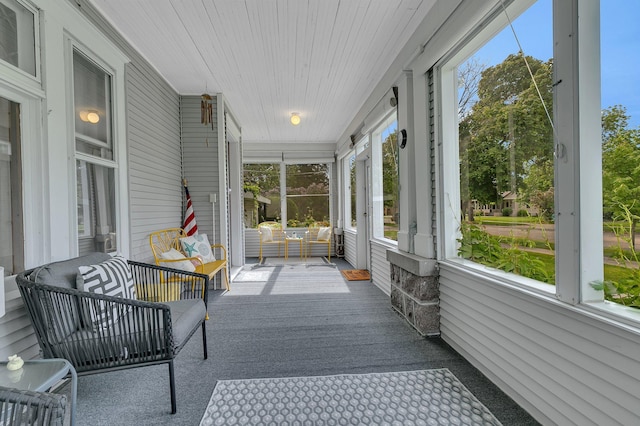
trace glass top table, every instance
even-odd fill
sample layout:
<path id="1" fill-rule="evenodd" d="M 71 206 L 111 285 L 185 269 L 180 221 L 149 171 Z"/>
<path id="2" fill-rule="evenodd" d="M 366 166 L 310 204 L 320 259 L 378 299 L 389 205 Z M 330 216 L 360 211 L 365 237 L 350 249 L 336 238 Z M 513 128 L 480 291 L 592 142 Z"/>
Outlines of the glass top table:
<path id="1" fill-rule="evenodd" d="M 0 362 L 0 386 L 17 389 L 43 392 L 48 391 L 51 387 L 64 378 L 69 374 L 71 375 L 71 425 L 75 425 L 75 415 L 77 388 L 77 375 L 75 369 L 66 359 L 52 359 L 25 360 L 21 369 L 11 371 L 6 368 L 8 362 Z"/>

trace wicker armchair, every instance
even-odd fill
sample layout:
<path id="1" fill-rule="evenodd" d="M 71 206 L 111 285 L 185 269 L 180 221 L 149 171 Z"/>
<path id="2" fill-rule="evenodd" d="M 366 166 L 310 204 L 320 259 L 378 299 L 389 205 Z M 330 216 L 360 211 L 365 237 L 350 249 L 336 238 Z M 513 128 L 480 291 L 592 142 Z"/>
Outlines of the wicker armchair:
<path id="1" fill-rule="evenodd" d="M 278 257 L 280 257 L 281 247 L 285 241 L 285 235 L 282 226 L 279 222 L 263 222 L 258 225 L 258 231 L 260 240 L 259 253 L 259 258 L 261 262 L 263 258 L 263 246 L 276 244 L 278 247 Z"/>
<path id="2" fill-rule="evenodd" d="M 66 406 L 66 396 L 58 394 L 0 387 L 0 426 L 14 426 L 23 425 L 46 426 L 63 426 L 64 422 Z"/>
<path id="3" fill-rule="evenodd" d="M 200 327 L 202 332 L 204 359 L 207 359 L 207 351 L 205 322 L 208 284 L 208 276 L 128 260 L 136 290 L 136 300 L 75 289 L 78 267 L 99 263 L 111 257 L 103 253 L 94 253 L 85 256 L 47 265 L 19 274 L 16 280 L 34 329 L 43 358 L 65 358 L 72 364 L 79 375 L 167 363 L 169 370 L 172 415 L 176 410 L 176 398 L 173 360 L 196 330 Z M 102 316 L 101 327 L 96 326 L 92 321 L 98 311 Z"/>

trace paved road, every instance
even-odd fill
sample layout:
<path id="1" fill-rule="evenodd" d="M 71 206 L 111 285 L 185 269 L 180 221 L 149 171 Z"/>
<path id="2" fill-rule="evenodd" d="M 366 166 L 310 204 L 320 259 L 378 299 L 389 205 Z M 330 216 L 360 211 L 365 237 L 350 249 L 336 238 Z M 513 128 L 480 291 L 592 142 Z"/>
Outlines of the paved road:
<path id="1" fill-rule="evenodd" d="M 486 224 L 483 225 L 487 232 L 493 235 L 508 236 L 512 236 L 522 238 L 527 238 L 536 241 L 546 241 L 555 242 L 555 228 L 553 224 L 530 224 L 507 226 L 501 226 Z M 603 241 L 604 247 L 619 246 L 617 245 L 626 243 L 620 242 L 613 232 L 603 232 Z M 636 235 L 636 247 L 640 248 L 640 236 Z"/>
<path id="2" fill-rule="evenodd" d="M 508 236 L 512 236 L 520 238 L 526 238 L 536 241 L 549 241 L 554 244 L 555 238 L 555 229 L 553 224 L 537 224 L 531 224 L 507 226 L 501 226 L 485 224 L 483 225 L 487 232 L 493 235 Z M 603 243 L 604 247 L 618 246 L 620 244 L 627 244 L 624 242 L 620 242 L 613 232 L 603 232 Z M 554 254 L 553 251 L 542 248 L 528 248 L 522 247 L 523 250 L 540 253 L 550 254 Z M 604 257 L 604 263 L 609 265 L 624 266 L 620 261 L 614 258 Z M 636 262 L 628 261 L 625 267 L 640 267 Z M 636 235 L 636 247 L 640 249 L 640 238 Z"/>

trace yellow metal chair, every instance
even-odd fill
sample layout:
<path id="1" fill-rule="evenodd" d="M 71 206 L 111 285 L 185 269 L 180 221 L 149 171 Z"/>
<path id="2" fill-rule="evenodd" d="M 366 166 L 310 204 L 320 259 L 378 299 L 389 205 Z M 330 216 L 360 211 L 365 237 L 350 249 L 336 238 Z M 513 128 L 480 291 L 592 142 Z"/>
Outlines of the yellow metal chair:
<path id="1" fill-rule="evenodd" d="M 331 249 L 332 227 L 328 224 L 319 223 L 315 223 L 309 226 L 305 234 L 305 237 L 307 249 L 307 257 L 311 257 L 312 251 L 313 246 L 318 244 L 327 245 L 327 253 L 328 261 L 330 262 Z"/>
<path id="2" fill-rule="evenodd" d="M 211 248 L 214 253 L 218 249 L 216 260 L 212 262 L 203 263 L 201 258 L 197 257 L 189 257 L 184 254 L 180 240 L 180 238 L 188 237 L 182 228 L 170 228 L 150 233 L 149 239 L 156 265 L 179 269 L 180 262 L 188 261 L 193 263 L 196 273 L 208 275 L 211 280 L 221 270 L 222 274 L 225 283 L 226 289 L 230 290 L 227 267 L 227 252 L 225 247 L 220 244 L 212 244 Z M 173 248 L 185 256 L 179 259 L 170 259 L 164 258 L 160 255 L 169 252 Z"/>
<path id="3" fill-rule="evenodd" d="M 259 258 L 261 262 L 263 258 L 263 245 L 269 245 L 278 244 L 278 257 L 280 257 L 281 250 L 281 246 L 285 243 L 285 235 L 282 226 L 279 222 L 267 221 L 268 222 L 263 222 L 258 225 L 258 231 L 260 240 L 259 253 Z"/>

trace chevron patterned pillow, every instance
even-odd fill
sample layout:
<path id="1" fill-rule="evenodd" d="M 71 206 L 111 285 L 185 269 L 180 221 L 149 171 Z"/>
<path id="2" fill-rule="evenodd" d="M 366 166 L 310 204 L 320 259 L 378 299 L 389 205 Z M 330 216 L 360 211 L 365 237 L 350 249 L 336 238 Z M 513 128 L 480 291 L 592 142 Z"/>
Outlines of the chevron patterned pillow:
<path id="1" fill-rule="evenodd" d="M 82 286 L 78 285 L 78 289 L 99 294 L 127 298 L 132 299 L 136 299 L 136 293 L 132 275 L 127 262 L 122 256 L 114 256 L 113 258 L 96 265 L 80 266 L 79 269 L 78 282 L 82 277 Z M 120 319 L 117 310 L 113 305 L 111 312 L 107 312 L 108 308 L 108 304 L 101 302 L 97 305 L 97 309 L 91 306 L 91 320 L 95 326 L 105 328 L 115 323 Z"/>

